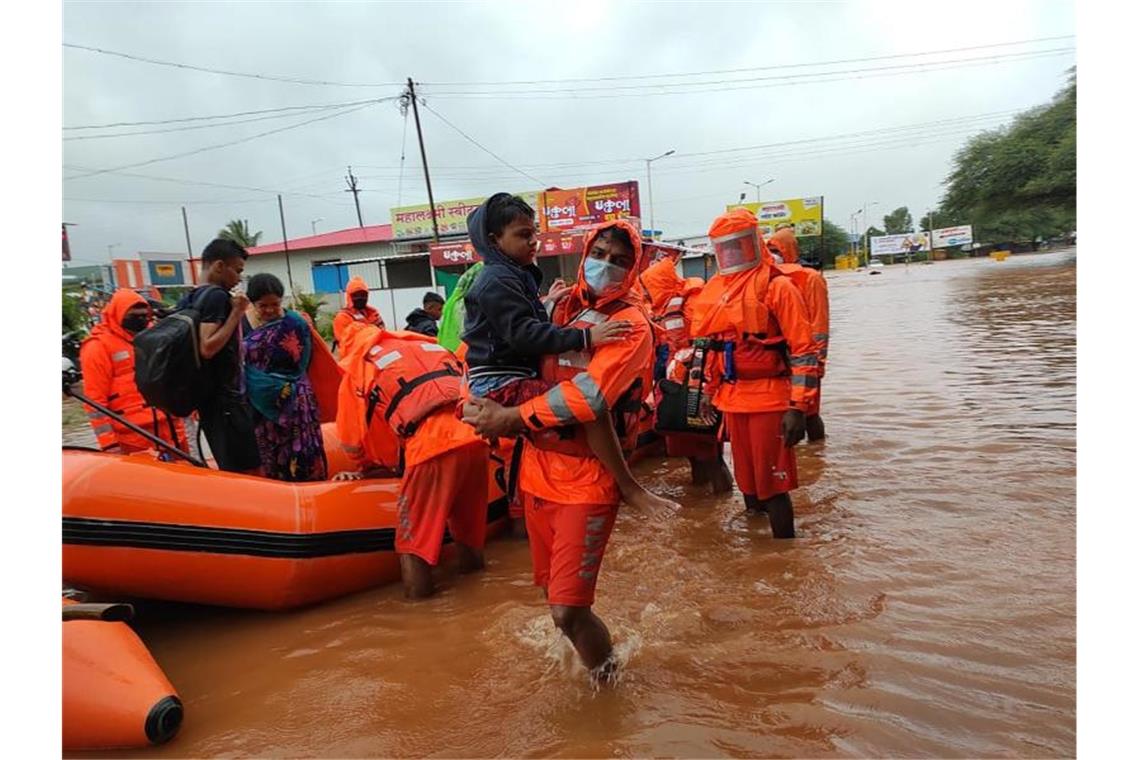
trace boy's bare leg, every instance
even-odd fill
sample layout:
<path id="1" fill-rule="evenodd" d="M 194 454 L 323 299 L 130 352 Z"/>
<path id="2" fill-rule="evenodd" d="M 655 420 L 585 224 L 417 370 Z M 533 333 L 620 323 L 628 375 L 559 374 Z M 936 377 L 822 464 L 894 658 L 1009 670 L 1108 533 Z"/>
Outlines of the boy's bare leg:
<path id="1" fill-rule="evenodd" d="M 583 426 L 588 444 L 592 451 L 616 480 L 624 500 L 636 508 L 650 511 L 662 509 L 676 510 L 680 509 L 680 504 L 649 492 L 635 479 L 621 450 L 612 421 L 608 414 L 601 418 Z"/>

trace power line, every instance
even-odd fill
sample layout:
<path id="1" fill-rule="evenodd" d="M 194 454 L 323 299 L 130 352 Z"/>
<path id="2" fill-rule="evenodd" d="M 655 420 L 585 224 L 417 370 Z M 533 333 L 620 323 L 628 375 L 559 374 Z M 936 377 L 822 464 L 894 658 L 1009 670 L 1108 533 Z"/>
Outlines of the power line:
<path id="1" fill-rule="evenodd" d="M 104 204 L 153 205 L 222 205 L 256 203 L 266 203 L 271 202 L 271 198 L 240 199 L 234 200 L 189 200 L 191 201 L 140 199 L 109 199 L 66 197 L 62 199 L 67 202 L 76 202 Z"/>
<path id="2" fill-rule="evenodd" d="M 232 126 L 261 121 L 287 118 L 301 114 L 323 112 L 336 109 L 341 106 L 317 107 L 299 112 L 281 113 L 229 121 L 190 125 L 163 129 L 143 130 L 107 134 L 83 135 L 64 137 L 62 141 L 74 141 L 97 140 L 134 136 L 161 134 Z M 364 101 L 369 103 L 377 101 Z"/>
<path id="3" fill-rule="evenodd" d="M 177 184 L 210 187 L 225 189 L 251 191 L 268 193 L 273 195 L 280 194 L 295 197 L 303 197 L 326 200 L 328 196 L 294 191 L 284 191 L 259 187 L 212 182 L 134 173 L 116 170 L 108 170 L 103 173 L 121 176 Z M 94 170 L 89 167 L 74 165 L 63 165 L 63 169 L 85 172 Z M 338 192 L 337 197 L 341 197 Z"/>
<path id="4" fill-rule="evenodd" d="M 598 87 L 496 91 L 431 91 L 432 96 L 439 98 L 466 98 L 489 97 L 508 99 L 604 98 L 675 94 L 691 94 L 763 88 L 796 84 L 809 84 L 867 78 L 876 76 L 845 76 L 851 74 L 865 74 L 881 76 L 938 71 L 1067 54 L 1076 49 L 1072 47 L 978 57 L 843 70 L 696 82 L 626 85 Z M 616 89 L 627 92 L 615 93 Z"/>
<path id="5" fill-rule="evenodd" d="M 379 101 L 373 98 L 369 99 L 327 104 L 317 104 L 297 106 L 291 106 L 213 115 L 174 118 L 170 119 L 124 122 L 116 122 L 103 124 L 66 126 L 61 129 L 65 131 L 104 129 L 120 127 L 145 126 L 155 126 L 169 124 L 199 121 L 230 119 L 239 117 L 278 113 L 292 111 L 305 111 L 346 107 Z"/>
<path id="6" fill-rule="evenodd" d="M 442 121 L 470 142 L 504 165 L 524 176 L 544 186 L 544 182 L 530 174 L 514 166 L 478 142 L 448 120 L 425 102 L 420 101 L 428 111 L 432 113 Z"/>
<path id="7" fill-rule="evenodd" d="M 810 63 L 782 64 L 763 66 L 668 74 L 658 74 L 535 80 L 509 81 L 441 82 L 423 82 L 429 86 L 505 86 L 570 83 L 575 82 L 597 82 L 690 77 L 821 66 L 857 63 L 953 53 L 1056 41 L 1064 39 L 1072 39 L 1074 34 L 1032 39 L 920 52 L 835 60 Z"/>
<path id="8" fill-rule="evenodd" d="M 1024 109 L 1003 110 L 879 128 L 802 139 L 720 149 L 709 151 L 675 154 L 675 161 L 687 158 L 778 148 L 788 146 L 908 131 L 1002 119 L 1015 114 L 1022 113 Z M 562 168 L 634 165 L 640 164 L 643 160 L 635 158 L 612 158 L 595 160 L 531 164 L 523 163 L 519 165 L 528 169 L 549 172 Z M 508 176 L 492 166 L 437 165 L 436 170 L 442 176 L 452 179 L 480 179 Z M 397 167 L 361 165 L 367 168 L 389 170 Z M 378 175 L 368 175 L 368 179 L 391 179 Z M 457 173 L 463 170 L 471 170 L 469 174 Z M 664 166 L 658 171 L 667 171 L 670 167 Z M 516 167 L 511 166 L 512 171 L 520 171 Z"/>
<path id="9" fill-rule="evenodd" d="M 373 102 L 365 105 L 352 108 L 287 126 L 259 133 L 228 142 L 215 144 L 176 154 L 164 156 L 120 166 L 99 170 L 64 178 L 64 181 L 90 177 L 119 171 L 125 169 L 136 168 L 156 163 L 175 159 L 248 142 L 263 137 L 294 129 L 314 123 L 349 114 L 371 107 Z"/>
<path id="10" fill-rule="evenodd" d="M 401 87 L 403 83 L 349 83 L 288 77 L 273 75 L 231 71 L 144 57 L 126 53 L 70 43 L 63 43 L 64 47 L 107 55 L 145 63 L 152 64 L 221 75 L 306 85 L 345 87 Z"/>

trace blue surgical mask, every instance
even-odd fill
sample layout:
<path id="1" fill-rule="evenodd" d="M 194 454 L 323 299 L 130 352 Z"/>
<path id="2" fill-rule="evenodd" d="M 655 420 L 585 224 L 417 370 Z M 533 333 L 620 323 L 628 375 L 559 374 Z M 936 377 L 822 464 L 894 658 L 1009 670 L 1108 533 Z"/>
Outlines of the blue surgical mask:
<path id="1" fill-rule="evenodd" d="M 599 298 L 610 294 L 614 291 L 620 289 L 628 274 L 629 270 L 615 265 L 601 259 L 587 258 L 584 264 L 584 278 L 589 289 L 594 296 Z"/>

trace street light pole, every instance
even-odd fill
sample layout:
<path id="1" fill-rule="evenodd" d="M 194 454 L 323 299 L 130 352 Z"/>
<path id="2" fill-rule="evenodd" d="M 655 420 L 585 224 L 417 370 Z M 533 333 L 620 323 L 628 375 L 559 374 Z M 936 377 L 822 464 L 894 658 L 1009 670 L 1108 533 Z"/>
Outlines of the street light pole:
<path id="1" fill-rule="evenodd" d="M 650 206 L 650 235 L 655 234 L 655 227 L 653 203 L 651 168 L 651 163 L 655 161 L 673 154 L 676 151 L 671 149 L 663 154 L 651 159 L 645 159 L 647 167 L 647 178 Z"/>
<path id="2" fill-rule="evenodd" d="M 760 188 L 774 182 L 774 177 L 758 184 L 744 179 L 744 184 L 754 187 L 756 191 L 756 201 L 758 206 L 760 203 Z"/>
<path id="3" fill-rule="evenodd" d="M 869 229 L 870 225 L 867 216 L 868 209 L 878 205 L 878 202 L 865 202 L 862 210 L 863 214 L 864 230 L 864 239 L 866 263 L 869 265 L 870 250 L 869 245 Z"/>

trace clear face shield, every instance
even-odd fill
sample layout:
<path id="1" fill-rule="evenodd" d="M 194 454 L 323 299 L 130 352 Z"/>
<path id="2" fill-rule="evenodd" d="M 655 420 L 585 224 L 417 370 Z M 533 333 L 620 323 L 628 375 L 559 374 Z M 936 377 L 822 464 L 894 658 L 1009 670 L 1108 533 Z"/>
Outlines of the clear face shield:
<path id="1" fill-rule="evenodd" d="M 732 274 L 754 268 L 760 264 L 761 257 L 759 237 L 755 229 L 749 229 L 712 239 L 719 272 L 725 274 Z"/>

